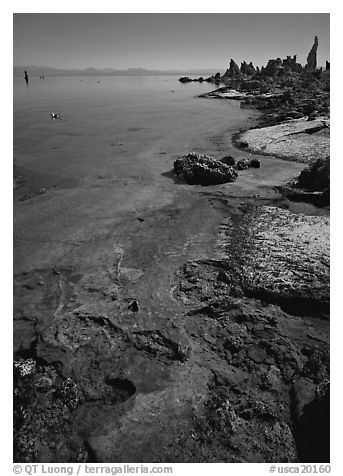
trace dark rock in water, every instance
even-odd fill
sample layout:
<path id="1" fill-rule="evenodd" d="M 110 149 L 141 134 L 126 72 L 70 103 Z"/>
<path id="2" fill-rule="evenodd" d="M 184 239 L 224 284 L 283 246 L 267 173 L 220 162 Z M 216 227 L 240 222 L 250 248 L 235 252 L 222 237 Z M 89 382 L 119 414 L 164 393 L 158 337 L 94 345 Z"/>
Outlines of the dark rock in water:
<path id="1" fill-rule="evenodd" d="M 251 159 L 249 163 L 249 166 L 253 168 L 260 168 L 260 164 L 261 165 L 259 160 L 257 159 Z"/>
<path id="2" fill-rule="evenodd" d="M 180 80 L 179 81 L 183 83 L 184 83 L 193 82 L 191 81 L 193 80 L 188 77 L 182 77 L 178 79 Z"/>
<path id="3" fill-rule="evenodd" d="M 222 157 L 224 158 L 218 159 L 222 162 L 229 166 L 234 166 L 236 162 L 234 158 L 235 157 L 233 157 L 229 155 L 227 156 Z"/>
<path id="4" fill-rule="evenodd" d="M 174 162 L 174 172 L 178 178 L 185 180 L 189 184 L 193 185 L 197 184 L 202 185 L 213 185 L 236 181 L 237 173 L 232 167 L 227 165 L 224 163 L 209 156 L 196 153 L 190 153 L 181 157 Z"/>
<path id="5" fill-rule="evenodd" d="M 317 65 L 317 56 L 318 42 L 318 38 L 319 37 L 315 36 L 314 43 L 307 57 L 307 63 L 305 68 L 309 71 L 313 71 L 316 69 Z"/>
<path id="6" fill-rule="evenodd" d="M 325 70 L 328 71 L 330 70 L 330 62 L 326 61 L 326 65 Z"/>
<path id="7" fill-rule="evenodd" d="M 240 170 L 244 170 L 249 168 L 250 166 L 250 164 L 248 160 L 246 159 L 242 159 L 237 162 L 237 169 Z"/>
<path id="8" fill-rule="evenodd" d="M 328 189 L 330 185 L 330 156 L 325 159 L 318 159 L 311 165 L 307 168 L 302 171 L 298 179 L 298 186 L 304 188 L 308 191 L 322 191 Z"/>

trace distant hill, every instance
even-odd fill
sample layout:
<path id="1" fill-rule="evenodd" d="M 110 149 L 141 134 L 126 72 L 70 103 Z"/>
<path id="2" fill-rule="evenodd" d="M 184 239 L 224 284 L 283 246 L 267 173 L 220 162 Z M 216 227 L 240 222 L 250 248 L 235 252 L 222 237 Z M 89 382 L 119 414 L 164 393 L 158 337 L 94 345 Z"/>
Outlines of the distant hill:
<path id="1" fill-rule="evenodd" d="M 208 69 L 200 70 L 202 69 L 179 70 L 175 69 L 167 70 L 150 70 L 142 68 L 131 68 L 124 70 L 119 70 L 108 68 L 98 69 L 91 67 L 84 69 L 61 69 L 45 66 L 31 66 L 25 65 L 23 66 L 14 66 L 13 71 L 14 76 L 23 76 L 26 69 L 28 72 L 29 76 L 39 76 L 43 75 L 48 76 L 97 76 L 101 75 L 118 76 L 130 75 L 131 76 L 140 76 L 144 75 L 148 76 L 165 75 L 183 75 L 187 74 L 192 75 L 201 75 L 206 76 L 214 74 L 218 71 L 222 71 L 219 69 Z"/>

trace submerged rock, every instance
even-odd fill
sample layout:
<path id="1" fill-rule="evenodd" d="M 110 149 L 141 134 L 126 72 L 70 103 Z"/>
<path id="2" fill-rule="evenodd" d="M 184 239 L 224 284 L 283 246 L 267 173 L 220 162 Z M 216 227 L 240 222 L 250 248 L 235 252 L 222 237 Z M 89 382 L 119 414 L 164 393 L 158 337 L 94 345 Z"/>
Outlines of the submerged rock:
<path id="1" fill-rule="evenodd" d="M 237 173 L 231 166 L 227 165 L 221 161 L 209 156 L 196 153 L 190 153 L 177 159 L 174 163 L 174 173 L 181 179 L 192 185 L 198 184 L 201 185 L 213 185 L 236 181 Z"/>

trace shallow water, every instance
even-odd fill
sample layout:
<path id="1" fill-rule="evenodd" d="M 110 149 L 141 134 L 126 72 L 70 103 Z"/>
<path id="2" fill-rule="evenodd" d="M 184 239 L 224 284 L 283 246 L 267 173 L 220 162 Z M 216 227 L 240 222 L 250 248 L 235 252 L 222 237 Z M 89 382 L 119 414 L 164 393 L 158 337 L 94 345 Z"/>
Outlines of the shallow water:
<path id="1" fill-rule="evenodd" d="M 119 230 L 128 216 L 143 213 L 147 210 L 157 210 L 175 202 L 180 194 L 193 194 L 195 190 L 186 185 L 177 185 L 171 172 L 174 160 L 179 156 L 193 150 L 219 157 L 232 152 L 231 131 L 247 125 L 248 116 L 254 116 L 257 112 L 240 109 L 239 102 L 199 99 L 198 95 L 213 89 L 213 85 L 196 83 L 180 84 L 177 76 L 152 77 L 61 77 L 31 78 L 28 88 L 22 78 L 14 78 L 14 162 L 16 166 L 17 186 L 14 199 L 14 272 L 25 272 L 30 269 L 53 267 L 79 243 L 97 239 L 109 229 Z M 51 120 L 50 112 L 61 112 L 62 120 Z M 43 188 L 47 193 L 37 194 Z"/>
<path id="2" fill-rule="evenodd" d="M 248 116 L 255 114 L 240 109 L 239 102 L 225 102 L 203 99 L 196 96 L 213 89 L 213 85 L 205 83 L 180 84 L 177 76 L 138 77 L 64 77 L 32 78 L 27 87 L 23 78 L 14 78 L 14 159 L 17 164 L 42 172 L 80 178 L 85 177 L 90 178 L 96 174 L 114 172 L 113 165 L 119 165 L 116 172 L 120 175 L 127 173 L 129 169 L 139 169 L 141 165 L 148 170 L 156 167 L 156 163 L 149 163 L 145 154 L 144 164 L 139 163 L 142 152 L 162 155 L 184 153 L 201 146 L 203 140 L 221 128 L 229 129 L 244 122 Z M 62 120 L 51 121 L 50 112 L 61 112 Z M 122 170 L 123 160 L 128 170 Z"/>

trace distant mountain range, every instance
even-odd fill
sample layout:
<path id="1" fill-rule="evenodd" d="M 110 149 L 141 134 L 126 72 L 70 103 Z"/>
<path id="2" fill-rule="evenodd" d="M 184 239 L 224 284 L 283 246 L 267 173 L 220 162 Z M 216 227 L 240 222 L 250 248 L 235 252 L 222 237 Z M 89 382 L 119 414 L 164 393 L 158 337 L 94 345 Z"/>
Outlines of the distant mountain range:
<path id="1" fill-rule="evenodd" d="M 131 68 L 124 70 L 119 70 L 108 68 L 98 69 L 91 67 L 84 69 L 62 69 L 45 66 L 30 66 L 14 66 L 13 70 L 14 76 L 24 76 L 24 71 L 26 70 L 30 76 L 42 76 L 40 75 L 49 76 L 98 76 L 96 75 L 122 76 L 126 75 L 133 76 L 139 76 L 144 75 L 148 76 L 165 75 L 183 75 L 188 74 L 205 76 L 214 74 L 218 71 L 222 71 L 219 69 L 202 69 L 179 70 L 175 69 L 167 70 L 152 70 L 141 68 Z"/>

